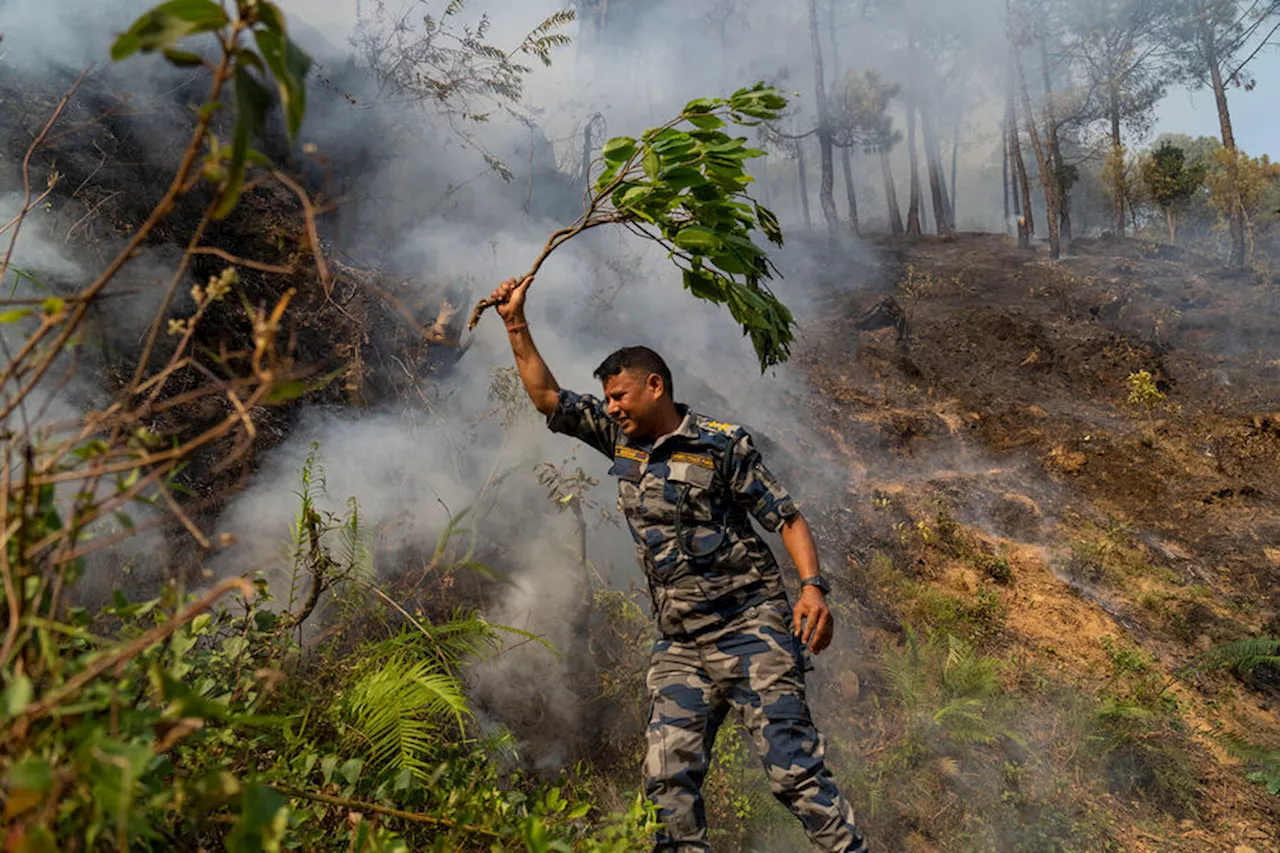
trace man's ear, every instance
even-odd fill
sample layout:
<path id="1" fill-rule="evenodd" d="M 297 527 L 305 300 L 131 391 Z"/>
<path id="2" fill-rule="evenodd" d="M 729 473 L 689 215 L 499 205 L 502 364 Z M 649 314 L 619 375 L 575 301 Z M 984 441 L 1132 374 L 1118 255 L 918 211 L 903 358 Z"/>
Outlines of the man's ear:
<path id="1" fill-rule="evenodd" d="M 646 380 L 646 386 L 651 393 L 656 397 L 660 397 L 667 392 L 664 381 L 661 376 L 656 373 L 650 373 Z"/>

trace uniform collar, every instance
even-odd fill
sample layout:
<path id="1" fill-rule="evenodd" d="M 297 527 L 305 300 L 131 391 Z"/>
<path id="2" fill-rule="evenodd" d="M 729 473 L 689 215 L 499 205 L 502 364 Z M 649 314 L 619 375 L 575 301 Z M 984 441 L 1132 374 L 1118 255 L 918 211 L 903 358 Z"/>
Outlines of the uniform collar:
<path id="1" fill-rule="evenodd" d="M 683 416 L 680 426 L 673 432 L 658 438 L 653 445 L 653 450 L 657 450 L 664 443 L 677 437 L 695 440 L 699 437 L 699 431 L 697 425 L 697 416 L 687 405 L 677 404 L 677 410 Z"/>

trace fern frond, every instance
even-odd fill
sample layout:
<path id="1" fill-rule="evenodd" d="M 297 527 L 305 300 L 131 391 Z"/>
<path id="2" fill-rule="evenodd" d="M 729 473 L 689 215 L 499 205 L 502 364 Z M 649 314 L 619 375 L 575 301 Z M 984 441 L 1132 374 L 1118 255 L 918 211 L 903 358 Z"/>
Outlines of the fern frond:
<path id="1" fill-rule="evenodd" d="M 461 732 L 472 715 L 460 682 L 452 674 L 440 671 L 433 661 L 413 659 L 399 655 L 383 661 L 352 684 L 340 701 L 340 711 L 348 736 L 367 753 L 370 766 L 380 773 L 397 774 L 407 770 L 424 779 L 429 771 L 429 759 L 435 750 L 440 727 L 446 721 L 453 722 Z"/>
<path id="2" fill-rule="evenodd" d="M 1273 795 L 1280 795 L 1280 750 L 1251 742 L 1237 733 L 1221 730 L 1210 733 L 1210 737 L 1221 746 L 1229 755 L 1250 767 L 1258 769 L 1246 775 L 1249 780 L 1262 785 Z"/>
<path id="3" fill-rule="evenodd" d="M 942 673 L 942 682 L 950 696 L 986 698 L 999 693 L 1000 685 L 996 669 L 997 663 L 994 658 L 977 655 L 971 645 L 964 640 L 948 634 L 948 652 Z"/>
<path id="4" fill-rule="evenodd" d="M 969 743 L 990 744 L 996 739 L 996 732 L 985 717 L 985 705 L 979 699 L 966 698 L 952 700 L 937 710 L 933 716 L 933 722 L 947 734 L 949 738 L 958 743 Z"/>
<path id="5" fill-rule="evenodd" d="M 1193 659 L 1183 673 L 1187 675 L 1208 670 L 1233 669 L 1246 674 L 1265 664 L 1280 666 L 1280 640 L 1267 637 L 1256 637 L 1241 640 L 1215 647 Z"/>
<path id="6" fill-rule="evenodd" d="M 920 705 L 927 687 L 927 675 L 922 662 L 913 644 L 914 638 L 908 635 L 908 649 L 902 652 L 887 652 L 883 666 L 885 677 L 891 688 L 905 709 L 911 711 Z"/>
<path id="7" fill-rule="evenodd" d="M 372 577 L 373 558 L 360 524 L 360 514 L 357 500 L 353 497 L 348 500 L 348 515 L 341 528 L 342 558 L 341 568 L 344 576 L 351 580 L 367 580 Z"/>
<path id="8" fill-rule="evenodd" d="M 1114 721 L 1144 721 L 1149 719 L 1154 715 L 1151 710 L 1138 704 L 1113 698 L 1107 698 L 1100 704 L 1097 715 L 1100 719 Z"/>
<path id="9" fill-rule="evenodd" d="M 965 659 L 971 655 L 971 651 L 966 643 L 960 638 L 951 634 L 947 634 L 948 648 L 948 653 L 946 662 L 944 667 L 944 671 L 953 669 L 962 664 Z"/>

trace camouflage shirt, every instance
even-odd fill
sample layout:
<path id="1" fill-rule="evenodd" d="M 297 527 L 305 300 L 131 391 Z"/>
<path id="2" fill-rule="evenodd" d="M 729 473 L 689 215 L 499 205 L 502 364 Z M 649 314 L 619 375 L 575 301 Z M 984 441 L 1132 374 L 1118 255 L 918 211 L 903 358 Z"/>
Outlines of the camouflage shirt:
<path id="1" fill-rule="evenodd" d="M 769 547 L 752 527 L 748 516 L 753 516 L 766 530 L 775 531 L 800 512 L 794 501 L 765 466 L 747 431 L 739 426 L 717 422 L 680 407 L 683 418 L 680 428 L 652 444 L 630 440 L 595 397 L 561 390 L 557 409 L 547 418 L 550 429 L 579 439 L 614 460 L 609 473 L 619 479 L 618 509 L 625 515 L 650 587 L 659 629 L 667 637 L 693 636 L 720 625 L 763 601 L 785 597 L 778 565 Z"/>

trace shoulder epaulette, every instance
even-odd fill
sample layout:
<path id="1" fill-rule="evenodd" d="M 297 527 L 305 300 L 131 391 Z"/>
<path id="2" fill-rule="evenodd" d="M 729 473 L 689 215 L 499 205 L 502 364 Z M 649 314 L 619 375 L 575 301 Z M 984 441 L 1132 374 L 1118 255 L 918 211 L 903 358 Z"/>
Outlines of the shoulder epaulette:
<path id="1" fill-rule="evenodd" d="M 743 433 L 743 429 L 740 425 L 727 423 L 713 420 L 700 416 L 698 419 L 698 424 L 701 428 L 724 435 L 736 438 Z"/>

